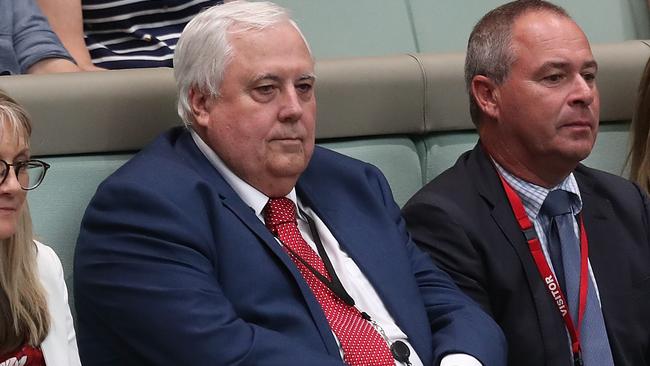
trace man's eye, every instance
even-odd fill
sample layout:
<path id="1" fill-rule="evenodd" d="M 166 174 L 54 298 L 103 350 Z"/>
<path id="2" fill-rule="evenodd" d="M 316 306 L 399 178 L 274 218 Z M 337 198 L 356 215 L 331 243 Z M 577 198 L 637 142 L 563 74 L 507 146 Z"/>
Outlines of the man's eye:
<path id="1" fill-rule="evenodd" d="M 300 92 L 302 93 L 306 93 L 312 90 L 313 86 L 311 84 L 307 83 L 303 83 L 296 85 L 296 89 Z"/>
<path id="2" fill-rule="evenodd" d="M 268 95 L 272 94 L 274 90 L 274 86 L 272 85 L 263 85 L 255 88 L 255 91 L 259 93 L 259 94 Z"/>
<path id="3" fill-rule="evenodd" d="M 587 72 L 582 74 L 583 79 L 588 82 L 594 81 L 596 78 L 596 74 L 591 72 Z"/>
<path id="4" fill-rule="evenodd" d="M 554 74 L 544 77 L 544 79 L 545 81 L 553 83 L 556 83 L 564 79 L 564 75 L 562 74 Z"/>

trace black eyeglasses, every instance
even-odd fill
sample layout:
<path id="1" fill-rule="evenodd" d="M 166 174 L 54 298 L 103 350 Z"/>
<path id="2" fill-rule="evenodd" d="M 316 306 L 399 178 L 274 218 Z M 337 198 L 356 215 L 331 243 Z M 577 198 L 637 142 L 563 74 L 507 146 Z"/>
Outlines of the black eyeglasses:
<path id="1" fill-rule="evenodd" d="M 15 162 L 11 164 L 5 161 L 0 159 L 0 185 L 4 183 L 10 171 L 10 167 L 14 167 L 14 172 L 20 185 L 23 190 L 32 190 L 38 187 L 43 180 L 46 172 L 50 167 L 48 163 L 38 160 L 33 159 L 29 160 Z"/>

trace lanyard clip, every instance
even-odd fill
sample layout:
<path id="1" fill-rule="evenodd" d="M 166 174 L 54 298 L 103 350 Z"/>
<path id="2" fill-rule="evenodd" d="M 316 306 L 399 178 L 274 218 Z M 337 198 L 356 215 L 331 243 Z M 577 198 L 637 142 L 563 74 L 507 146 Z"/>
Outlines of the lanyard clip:
<path id="1" fill-rule="evenodd" d="M 581 355 L 581 351 L 577 351 L 579 352 L 574 353 L 573 357 L 574 359 L 574 366 L 584 366 L 583 360 Z"/>

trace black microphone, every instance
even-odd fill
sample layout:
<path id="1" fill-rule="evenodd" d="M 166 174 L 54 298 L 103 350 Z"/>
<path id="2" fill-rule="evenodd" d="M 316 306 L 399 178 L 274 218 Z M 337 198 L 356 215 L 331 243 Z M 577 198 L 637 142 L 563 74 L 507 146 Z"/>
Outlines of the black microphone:
<path id="1" fill-rule="evenodd" d="M 391 344 L 390 349 L 394 359 L 408 366 L 412 365 L 409 361 L 410 351 L 409 347 L 402 341 L 399 340 Z"/>

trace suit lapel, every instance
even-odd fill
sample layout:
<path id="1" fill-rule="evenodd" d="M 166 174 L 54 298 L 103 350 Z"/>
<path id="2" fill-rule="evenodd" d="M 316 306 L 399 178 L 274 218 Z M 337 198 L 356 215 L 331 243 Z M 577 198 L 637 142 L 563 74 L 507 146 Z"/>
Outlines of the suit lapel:
<path id="1" fill-rule="evenodd" d="M 538 269 L 530 252 L 528 244 L 516 220 L 497 173 L 489 157 L 482 149 L 479 142 L 475 148 L 468 164 L 470 170 L 480 172 L 476 176 L 484 178 L 475 180 L 478 191 L 492 208 L 491 215 L 510 245 L 517 255 L 525 275 L 529 291 L 534 301 L 537 319 L 542 335 L 541 340 L 546 343 L 545 348 L 554 348 L 548 340 L 558 339 L 557 335 L 565 332 L 564 324 L 547 290 L 544 286 Z"/>
<path id="2" fill-rule="evenodd" d="M 398 263 L 387 268 L 388 258 L 392 261 L 398 261 L 398 256 L 390 246 L 385 245 L 386 238 L 381 236 L 383 231 L 377 229 L 376 222 L 363 221 L 363 216 L 349 214 L 363 209 L 358 202 L 349 202 L 345 200 L 333 200 L 331 196 L 337 196 L 336 192 L 331 192 L 332 187 L 318 187 L 319 182 L 300 180 L 296 189 L 302 202 L 312 209 L 324 223 L 342 248 L 358 267 L 377 293 L 388 311 L 404 333 L 413 337 L 410 341 L 416 350 L 425 350 L 429 346 L 424 343 L 423 337 L 417 337 L 421 329 L 421 324 L 414 324 L 412 316 L 418 303 L 402 301 L 413 296 L 404 289 L 410 285 L 409 281 L 413 281 L 411 272 L 404 274 L 403 270 L 410 268 L 410 263 Z M 427 353 L 420 351 L 420 357 L 425 357 Z M 326 192 L 329 188 L 329 194 L 325 195 L 316 192 Z"/>
<path id="3" fill-rule="evenodd" d="M 369 232 L 373 228 L 365 227 L 367 223 L 357 220 L 352 222 L 350 216 L 345 213 L 359 208 L 345 208 L 346 203 L 331 199 L 332 194 L 326 196 L 317 194 L 312 184 L 300 181 L 297 188 L 297 192 L 302 202 L 316 213 L 336 239 L 341 247 L 355 262 L 367 277 L 368 262 L 372 262 L 374 253 L 370 253 L 364 245 L 369 239 L 363 234 Z"/>
<path id="4" fill-rule="evenodd" d="M 180 138 L 177 146 L 187 158 L 186 161 L 194 167 L 207 181 L 214 182 L 212 186 L 217 191 L 222 205 L 234 214 L 241 222 L 245 226 L 259 238 L 261 245 L 265 245 L 290 273 L 300 290 L 327 349 L 330 354 L 336 355 L 340 354 L 338 347 L 321 307 L 298 269 L 291 259 L 264 224 L 256 215 L 253 209 L 243 201 L 197 147 L 188 133 Z"/>
<path id="5" fill-rule="evenodd" d="M 330 195 L 325 196 L 317 194 L 311 186 L 301 182 L 297 188 L 302 201 L 312 209 L 324 223 L 346 253 L 353 260 L 381 297 L 388 309 L 392 311 L 390 300 L 399 294 L 391 293 L 393 286 L 389 286 L 395 281 L 389 270 L 384 270 L 387 256 L 386 248 L 380 245 L 381 239 L 376 240 L 371 236 L 377 234 L 377 228 L 371 223 L 353 216 L 348 213 L 360 210 L 360 207 L 347 207 L 348 202 L 332 200 Z M 371 243 L 376 245 L 369 249 Z"/>
<path id="6" fill-rule="evenodd" d="M 617 261 L 613 256 L 620 255 L 607 250 L 611 245 L 610 240 L 617 237 L 616 233 L 611 231 L 616 229 L 606 223 L 613 221 L 613 217 L 614 213 L 610 202 L 596 193 L 591 183 L 581 174 L 577 172 L 575 175 L 578 182 L 583 204 L 582 213 L 589 246 L 589 258 L 600 292 L 606 291 L 610 288 L 616 286 L 615 281 L 617 277 L 615 267 L 617 263 L 625 263 L 625 261 Z"/>
<path id="7" fill-rule="evenodd" d="M 242 223 L 250 230 L 256 234 L 264 244 L 270 248 L 276 255 L 280 257 L 287 266 L 292 261 L 284 253 L 282 249 L 277 243 L 272 235 L 260 220 L 256 216 L 254 210 L 247 205 L 237 194 L 212 164 L 208 160 L 198 148 L 191 137 L 190 133 L 186 133 L 179 138 L 176 147 L 182 154 L 186 162 L 192 166 L 195 171 L 203 177 L 206 181 L 211 182 L 211 186 L 217 192 L 222 204 L 238 217 Z"/>
<path id="8" fill-rule="evenodd" d="M 492 208 L 491 213 L 493 219 L 498 226 L 510 245 L 517 254 L 524 269 L 530 288 L 534 289 L 539 282 L 539 273 L 535 265 L 524 236 L 514 216 L 513 212 L 500 181 L 497 173 L 489 157 L 478 144 L 472 153 L 472 159 L 468 162 L 470 170 L 479 171 L 477 176 L 485 178 L 474 180 L 479 192 Z"/>
<path id="9" fill-rule="evenodd" d="M 617 227 L 607 223 L 615 221 L 614 212 L 610 202 L 595 192 L 591 182 L 577 171 L 576 176 L 582 197 L 583 207 L 582 211 L 589 247 L 589 259 L 600 296 L 601 304 L 606 324 L 608 319 L 607 314 L 616 311 L 616 304 L 608 304 L 607 299 L 616 298 L 616 294 L 621 285 L 617 282 L 619 278 L 616 273 L 621 269 L 616 266 L 627 262 L 624 251 L 611 250 L 614 239 L 624 237 L 616 232 Z M 610 342 L 614 341 L 610 335 Z"/>
<path id="10" fill-rule="evenodd" d="M 616 363 L 625 363 L 621 357 L 629 342 L 629 333 L 621 332 L 622 324 L 611 323 L 622 317 L 621 312 L 627 311 L 629 307 L 621 306 L 621 302 L 634 301 L 630 296 L 632 289 L 627 277 L 620 274 L 625 272 L 626 268 L 621 268 L 621 264 L 630 263 L 630 253 L 626 248 L 629 240 L 633 240 L 628 233 L 622 231 L 625 224 L 621 220 L 610 201 L 606 198 L 608 195 L 597 191 L 595 182 L 589 172 L 584 171 L 585 167 L 580 166 L 576 169 L 575 174 L 581 193 L 583 204 L 582 212 L 589 245 L 589 259 L 598 290 L 601 306 L 610 344 Z"/>
<path id="11" fill-rule="evenodd" d="M 315 323 L 319 330 L 322 339 L 329 353 L 335 355 L 339 355 L 338 346 L 332 334 L 331 329 L 322 309 L 299 270 L 291 259 L 262 222 L 258 219 L 253 210 L 244 203 L 233 191 L 234 197 L 229 197 L 225 195 L 220 195 L 223 205 L 236 215 L 241 221 L 246 226 L 259 237 L 261 242 L 269 249 L 270 249 L 283 265 L 291 274 L 302 295 Z"/>

